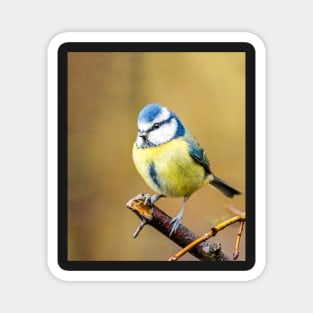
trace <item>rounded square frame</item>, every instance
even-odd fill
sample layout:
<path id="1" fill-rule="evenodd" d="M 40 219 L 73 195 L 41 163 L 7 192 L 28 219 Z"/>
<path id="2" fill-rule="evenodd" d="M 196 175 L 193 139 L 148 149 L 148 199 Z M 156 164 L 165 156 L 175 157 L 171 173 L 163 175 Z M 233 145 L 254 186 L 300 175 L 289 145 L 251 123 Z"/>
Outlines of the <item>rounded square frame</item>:
<path id="1" fill-rule="evenodd" d="M 48 50 L 48 152 L 47 213 L 48 265 L 51 272 L 60 279 L 70 281 L 244 281 L 253 279 L 261 274 L 265 266 L 265 173 L 265 157 L 266 153 L 265 138 L 265 48 L 263 42 L 254 34 L 243 32 L 127 32 L 84 33 L 78 32 L 76 33 L 63 33 L 58 35 L 51 40 Z M 212 43 L 216 44 L 231 43 L 251 45 L 254 52 L 254 68 L 255 78 L 253 82 L 255 105 L 255 120 L 251 127 L 255 127 L 255 134 L 254 138 L 255 146 L 255 187 L 255 209 L 253 213 L 254 221 L 254 253 L 253 262 L 241 270 L 224 267 L 211 270 L 178 268 L 172 271 L 161 267 L 152 269 L 146 266 L 142 268 L 137 266 L 120 270 L 118 266 L 114 269 L 110 267 L 100 267 L 98 262 L 80 263 L 67 262 L 64 258 L 66 245 L 64 245 L 67 235 L 60 225 L 64 222 L 58 209 L 60 205 L 60 194 L 58 174 L 62 165 L 60 157 L 58 128 L 60 113 L 58 106 L 61 97 L 60 90 L 60 76 L 59 59 L 60 51 L 73 43 L 79 43 L 83 46 L 93 43 L 153 43 Z"/>

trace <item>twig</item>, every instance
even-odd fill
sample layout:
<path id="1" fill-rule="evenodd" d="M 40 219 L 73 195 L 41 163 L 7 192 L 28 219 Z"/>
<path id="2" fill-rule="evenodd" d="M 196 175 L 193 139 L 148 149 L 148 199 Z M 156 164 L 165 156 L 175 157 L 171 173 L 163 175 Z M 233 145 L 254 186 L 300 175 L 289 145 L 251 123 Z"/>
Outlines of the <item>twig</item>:
<path id="1" fill-rule="evenodd" d="M 234 205 L 227 204 L 226 203 L 225 208 L 228 210 L 234 215 L 238 216 L 242 216 L 244 213 L 233 206 Z"/>
<path id="2" fill-rule="evenodd" d="M 176 254 L 169 258 L 169 261 L 176 261 L 196 246 L 204 241 L 205 241 L 216 235 L 216 233 L 220 231 L 230 225 L 235 223 L 239 221 L 243 222 L 245 219 L 245 215 L 244 213 L 240 215 L 242 216 L 236 216 L 225 221 L 212 228 L 209 232 L 198 238 L 194 241 L 192 242 L 184 248 L 177 252 Z"/>
<path id="3" fill-rule="evenodd" d="M 135 232 L 133 236 L 133 238 L 136 238 L 139 234 L 140 232 L 147 223 L 148 223 L 147 220 L 143 219 L 138 227 Z"/>
<path id="4" fill-rule="evenodd" d="M 239 256 L 239 247 L 240 241 L 244 226 L 245 221 L 243 219 L 240 224 L 239 229 L 237 235 L 236 242 L 233 254 L 233 260 L 236 260 Z"/>

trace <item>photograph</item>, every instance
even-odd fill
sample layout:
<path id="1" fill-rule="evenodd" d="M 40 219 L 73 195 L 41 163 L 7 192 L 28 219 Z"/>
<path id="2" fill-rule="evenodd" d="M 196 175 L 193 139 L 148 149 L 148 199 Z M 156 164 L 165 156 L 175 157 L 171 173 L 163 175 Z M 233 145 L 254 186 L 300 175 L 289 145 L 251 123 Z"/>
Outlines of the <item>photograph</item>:
<path id="1" fill-rule="evenodd" d="M 94 261 L 167 261 L 193 240 L 206 234 L 211 238 L 185 252 L 177 261 L 230 261 L 238 263 L 246 260 L 246 242 L 245 219 L 247 194 L 246 189 L 247 126 L 246 119 L 247 105 L 253 106 L 254 102 L 247 104 L 247 71 L 246 52 L 226 49 L 219 50 L 213 45 L 207 45 L 204 49 L 190 45 L 189 49 L 164 45 L 136 47 L 127 44 L 119 51 L 119 45 L 97 46 L 85 43 L 82 48 L 74 45 L 65 46 L 66 56 L 62 66 L 66 77 L 61 81 L 64 101 L 59 102 L 59 117 L 64 111 L 63 122 L 67 134 L 62 134 L 67 151 L 60 149 L 61 159 L 67 163 L 59 172 L 61 182 L 67 182 L 61 210 L 66 216 L 65 256 L 68 261 L 87 261 L 89 265 Z M 164 215 L 155 214 L 148 208 L 155 208 Z M 231 221 L 237 215 L 237 220 Z"/>

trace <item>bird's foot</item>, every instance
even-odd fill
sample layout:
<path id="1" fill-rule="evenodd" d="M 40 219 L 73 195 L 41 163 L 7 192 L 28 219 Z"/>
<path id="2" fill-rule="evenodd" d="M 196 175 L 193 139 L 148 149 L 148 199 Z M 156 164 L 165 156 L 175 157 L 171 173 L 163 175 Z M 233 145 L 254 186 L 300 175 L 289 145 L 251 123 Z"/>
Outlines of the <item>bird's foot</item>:
<path id="1" fill-rule="evenodd" d="M 178 215 L 171 220 L 170 223 L 173 224 L 171 231 L 169 235 L 170 236 L 175 233 L 179 226 L 181 222 L 182 218 L 182 215 L 181 217 L 179 213 Z"/>
<path id="2" fill-rule="evenodd" d="M 188 197 L 184 197 L 183 205 L 182 206 L 180 211 L 177 216 L 172 219 L 170 223 L 173 224 L 172 230 L 171 231 L 169 235 L 170 236 L 174 233 L 175 233 L 179 226 L 183 217 L 185 207 L 188 200 Z"/>
<path id="3" fill-rule="evenodd" d="M 144 204 L 151 207 L 152 205 L 162 197 L 164 197 L 164 195 L 154 194 L 156 195 L 144 194 L 143 196 Z"/>

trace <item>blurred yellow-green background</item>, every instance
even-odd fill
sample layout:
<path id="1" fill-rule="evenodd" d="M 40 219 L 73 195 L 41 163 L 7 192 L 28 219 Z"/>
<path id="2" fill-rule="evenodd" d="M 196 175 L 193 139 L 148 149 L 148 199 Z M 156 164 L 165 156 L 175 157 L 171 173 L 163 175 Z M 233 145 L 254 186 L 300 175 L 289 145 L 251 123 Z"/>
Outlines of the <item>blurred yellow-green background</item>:
<path id="1" fill-rule="evenodd" d="M 210 161 L 212 171 L 227 182 L 245 193 L 245 53 L 223 53 L 157 52 L 130 53 L 126 52 L 70 52 L 68 59 L 68 241 L 68 259 L 88 261 L 125 260 L 166 260 L 180 248 L 148 225 L 135 240 L 132 236 L 140 221 L 125 205 L 129 199 L 140 193 L 154 193 L 144 182 L 136 171 L 132 161 L 131 150 L 137 134 L 137 115 L 146 104 L 154 102 L 166 106 L 177 114 L 205 149 Z M 232 215 L 224 208 L 225 204 L 231 204 L 245 212 L 245 200 L 243 195 L 230 199 L 211 187 L 205 187 L 192 195 L 188 202 L 182 223 L 198 234 L 204 233 L 211 227 Z M 234 225 L 220 232 L 212 241 L 222 243 L 223 252 L 231 257 L 233 250 L 239 225 Z M 166 198 L 158 201 L 157 205 L 171 216 L 176 216 L 181 207 L 182 198 L 172 199 Z M 245 259 L 244 234 L 240 246 L 240 261 Z M 181 260 L 196 260 L 190 255 L 186 255 Z"/>

